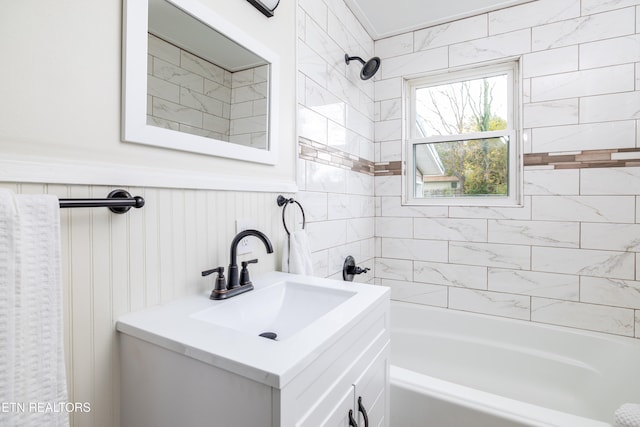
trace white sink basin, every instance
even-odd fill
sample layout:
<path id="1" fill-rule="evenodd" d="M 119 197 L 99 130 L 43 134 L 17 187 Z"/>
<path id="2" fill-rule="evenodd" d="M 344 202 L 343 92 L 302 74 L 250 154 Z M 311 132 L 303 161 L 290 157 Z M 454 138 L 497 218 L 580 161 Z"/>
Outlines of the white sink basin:
<path id="1" fill-rule="evenodd" d="M 216 306 L 195 313 L 190 317 L 255 336 L 265 333 L 274 333 L 276 341 L 284 341 L 356 294 L 352 291 L 318 287 L 290 281 L 282 281 L 261 289 L 243 294 Z"/>

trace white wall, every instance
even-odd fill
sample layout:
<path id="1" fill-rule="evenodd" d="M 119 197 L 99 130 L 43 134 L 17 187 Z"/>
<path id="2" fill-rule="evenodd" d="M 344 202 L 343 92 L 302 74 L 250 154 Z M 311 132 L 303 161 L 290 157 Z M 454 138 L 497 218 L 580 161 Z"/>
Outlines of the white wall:
<path id="1" fill-rule="evenodd" d="M 376 41 L 376 54 L 382 57 L 381 77 L 375 84 L 376 109 L 381 113 L 375 127 L 378 163 L 401 160 L 401 77 L 513 56 L 523 55 L 525 151 L 533 163 L 535 153 L 556 155 L 569 152 L 573 160 L 559 168 L 549 165 L 524 167 L 524 208 L 409 207 L 400 205 L 401 176 L 376 176 L 376 276 L 380 283 L 391 286 L 393 299 L 606 332 L 619 335 L 640 337 L 640 270 L 638 260 L 640 173 L 637 162 L 618 163 L 624 158 L 638 159 L 640 106 L 640 11 L 638 1 L 539 0 L 539 1 Z M 627 154 L 616 153 L 614 149 L 632 149 Z"/>

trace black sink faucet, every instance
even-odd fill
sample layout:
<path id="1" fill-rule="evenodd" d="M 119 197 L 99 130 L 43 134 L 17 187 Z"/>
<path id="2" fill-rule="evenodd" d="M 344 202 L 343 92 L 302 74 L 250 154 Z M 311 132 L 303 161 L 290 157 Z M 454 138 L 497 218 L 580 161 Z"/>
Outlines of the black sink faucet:
<path id="1" fill-rule="evenodd" d="M 249 229 L 240 232 L 235 236 L 231 243 L 230 254 L 230 263 L 228 269 L 228 274 L 227 289 L 230 290 L 240 286 L 237 260 L 237 248 L 241 240 L 249 236 L 254 236 L 260 239 L 264 244 L 268 253 L 273 253 L 273 248 L 271 242 L 265 234 L 257 230 Z"/>

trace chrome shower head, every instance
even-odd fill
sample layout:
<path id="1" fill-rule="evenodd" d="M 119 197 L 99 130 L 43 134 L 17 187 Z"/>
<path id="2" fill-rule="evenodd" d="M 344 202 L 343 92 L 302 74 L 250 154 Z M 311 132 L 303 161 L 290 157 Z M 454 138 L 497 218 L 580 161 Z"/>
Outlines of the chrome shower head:
<path id="1" fill-rule="evenodd" d="M 365 62 L 362 58 L 356 56 L 352 57 L 345 53 L 345 61 L 348 66 L 351 60 L 356 60 L 360 62 L 363 66 L 363 67 L 360 73 L 360 78 L 363 80 L 367 80 L 374 76 L 377 71 L 380 67 L 381 61 L 379 57 L 374 57 L 369 60 Z"/>

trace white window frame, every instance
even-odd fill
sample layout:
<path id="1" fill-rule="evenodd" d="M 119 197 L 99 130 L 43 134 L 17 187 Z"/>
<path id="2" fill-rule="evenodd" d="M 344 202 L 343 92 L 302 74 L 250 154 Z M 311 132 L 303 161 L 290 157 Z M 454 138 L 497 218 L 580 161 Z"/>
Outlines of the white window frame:
<path id="1" fill-rule="evenodd" d="M 440 205 L 463 206 L 495 206 L 518 207 L 522 206 L 523 185 L 522 180 L 523 171 L 522 148 L 522 79 L 520 73 L 520 56 L 480 66 L 450 69 L 446 71 L 425 75 L 403 78 L 403 105 L 402 200 L 404 205 Z M 415 183 L 415 168 L 414 147 L 420 144 L 467 140 L 505 136 L 509 137 L 508 160 L 508 196 L 502 196 L 434 197 L 416 197 L 414 189 Z M 504 130 L 469 133 L 458 135 L 433 136 L 425 138 L 416 136 L 416 117 L 415 98 L 416 90 L 421 88 L 505 74 L 508 76 L 507 111 L 508 128 Z"/>

